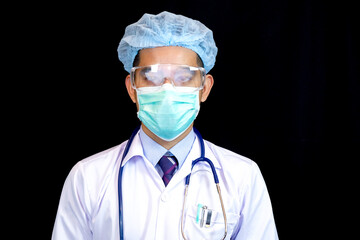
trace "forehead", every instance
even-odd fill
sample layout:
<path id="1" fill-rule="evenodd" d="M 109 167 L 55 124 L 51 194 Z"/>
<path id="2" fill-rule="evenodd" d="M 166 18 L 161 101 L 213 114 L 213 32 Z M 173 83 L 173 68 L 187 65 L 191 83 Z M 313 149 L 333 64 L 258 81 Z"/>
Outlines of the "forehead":
<path id="1" fill-rule="evenodd" d="M 163 47 L 149 48 L 140 50 L 139 54 L 140 58 L 139 66 L 143 66 L 157 64 L 175 64 L 182 65 L 197 66 L 197 54 L 193 51 L 189 49 L 183 47 L 173 46 Z"/>

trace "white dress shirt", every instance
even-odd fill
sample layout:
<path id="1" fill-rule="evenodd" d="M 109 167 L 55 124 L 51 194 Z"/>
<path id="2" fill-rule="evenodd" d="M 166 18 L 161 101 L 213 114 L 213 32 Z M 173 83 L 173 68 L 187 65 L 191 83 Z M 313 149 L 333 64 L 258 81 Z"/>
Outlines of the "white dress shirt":
<path id="1" fill-rule="evenodd" d="M 184 179 L 191 172 L 191 178 L 185 207 L 184 230 L 187 239 L 221 239 L 224 233 L 224 221 L 218 194 L 214 182 L 213 174 L 207 163 L 203 162 L 198 163 L 191 171 L 191 162 L 200 156 L 200 148 L 198 138 L 191 140 L 193 144 L 182 163 L 166 188 L 153 162 L 147 158 L 142 144 L 146 143 L 137 133 L 123 162 L 122 190 L 124 229 L 124 239 L 141 239 L 172 240 L 183 239 L 181 233 L 181 213 L 184 197 Z M 121 157 L 127 142 L 121 144 L 112 148 L 89 157 L 77 163 L 70 172 L 65 182 L 61 196 L 52 236 L 52 240 L 112 240 L 119 239 L 118 173 L 119 173 Z M 213 162 L 218 175 L 223 199 L 226 212 L 228 232 L 226 239 L 249 240 L 274 240 L 278 238 L 269 196 L 264 180 L 256 163 L 249 159 L 205 141 L 205 156 Z M 200 204 L 212 210 L 211 220 L 209 226 L 202 226 L 198 209 Z"/>
<path id="2" fill-rule="evenodd" d="M 161 177 L 163 176 L 163 171 L 158 163 L 161 157 L 170 152 L 170 155 L 175 156 L 178 162 L 178 166 L 176 168 L 174 174 L 182 166 L 193 145 L 195 138 L 195 134 L 193 130 L 190 133 L 174 146 L 168 150 L 156 142 L 152 139 L 145 133 L 141 126 L 139 133 L 140 141 L 142 145 L 144 154 L 146 158 L 155 168 L 158 172 Z"/>

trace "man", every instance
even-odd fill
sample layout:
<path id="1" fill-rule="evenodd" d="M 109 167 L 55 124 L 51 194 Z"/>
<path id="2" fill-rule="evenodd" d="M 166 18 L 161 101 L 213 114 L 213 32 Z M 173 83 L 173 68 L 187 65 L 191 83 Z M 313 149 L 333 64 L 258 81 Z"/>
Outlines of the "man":
<path id="1" fill-rule="evenodd" d="M 213 77 L 208 73 L 214 65 L 217 51 L 212 32 L 200 22 L 167 12 L 163 12 L 157 15 L 146 14 L 137 22 L 127 27 L 118 48 L 119 59 L 123 62 L 125 68 L 130 74 L 126 77 L 125 84 L 131 100 L 136 104 L 141 125 L 130 140 L 79 162 L 74 166 L 65 182 L 54 227 L 52 239 L 57 240 L 78 239 L 202 239 L 278 239 L 269 196 L 258 166 L 251 160 L 203 140 L 193 127 L 193 123 L 200 109 L 200 102 L 206 101 L 214 82 Z M 191 172 L 191 178 L 185 195 L 185 179 Z M 193 161 L 198 158 L 204 153 L 202 160 L 192 167 Z M 214 182 L 218 177 L 218 189 Z"/>

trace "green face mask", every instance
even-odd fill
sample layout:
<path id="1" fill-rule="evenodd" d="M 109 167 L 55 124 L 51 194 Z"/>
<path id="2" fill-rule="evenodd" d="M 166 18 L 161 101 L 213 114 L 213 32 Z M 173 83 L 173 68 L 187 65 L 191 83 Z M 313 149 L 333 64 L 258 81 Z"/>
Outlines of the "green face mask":
<path id="1" fill-rule="evenodd" d="M 195 119 L 200 109 L 199 98 L 199 91 L 197 88 L 187 87 L 183 87 L 175 89 L 172 85 L 165 83 L 159 90 L 153 91 L 151 87 L 145 87 L 137 90 L 137 95 L 139 106 L 138 117 L 148 129 L 160 138 L 166 141 L 171 141 L 175 139 L 185 132 L 187 129 Z"/>

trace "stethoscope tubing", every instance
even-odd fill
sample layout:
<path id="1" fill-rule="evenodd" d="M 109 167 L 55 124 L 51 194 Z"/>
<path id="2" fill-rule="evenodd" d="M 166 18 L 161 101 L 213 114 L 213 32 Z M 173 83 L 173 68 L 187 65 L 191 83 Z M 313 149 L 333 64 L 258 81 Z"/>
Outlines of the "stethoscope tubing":
<path id="1" fill-rule="evenodd" d="M 136 127 L 129 139 L 124 150 L 120 164 L 120 168 L 118 178 L 118 190 L 119 214 L 119 228 L 120 240 L 123 240 L 123 235 L 124 237 L 123 230 L 124 230 L 123 227 L 124 226 L 123 221 L 123 209 L 122 190 L 122 175 L 123 169 L 122 165 L 123 161 L 127 154 L 129 150 L 133 140 L 135 136 L 138 132 L 140 128 L 140 125 Z"/>

